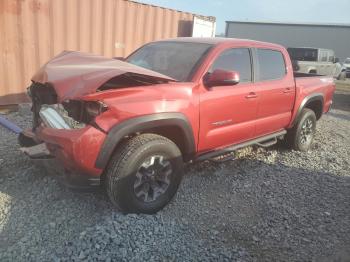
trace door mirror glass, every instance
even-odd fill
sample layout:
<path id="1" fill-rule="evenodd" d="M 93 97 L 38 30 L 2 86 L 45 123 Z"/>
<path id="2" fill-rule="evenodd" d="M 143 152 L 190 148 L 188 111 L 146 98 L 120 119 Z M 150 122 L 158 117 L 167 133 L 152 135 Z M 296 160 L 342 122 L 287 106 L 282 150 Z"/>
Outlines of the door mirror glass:
<path id="1" fill-rule="evenodd" d="M 208 73 L 205 78 L 205 85 L 209 87 L 216 86 L 224 86 L 235 85 L 239 83 L 240 81 L 240 76 L 238 72 L 234 71 L 230 71 L 218 69 L 217 69 L 212 72 L 213 73 Z"/>

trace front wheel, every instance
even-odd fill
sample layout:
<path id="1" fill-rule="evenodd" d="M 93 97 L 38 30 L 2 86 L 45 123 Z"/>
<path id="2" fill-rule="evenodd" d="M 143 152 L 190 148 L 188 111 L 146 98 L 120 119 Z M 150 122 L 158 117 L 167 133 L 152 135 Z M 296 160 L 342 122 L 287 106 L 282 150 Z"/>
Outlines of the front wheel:
<path id="1" fill-rule="evenodd" d="M 310 147 L 313 141 L 315 133 L 316 127 L 316 117 L 315 112 L 310 109 L 304 108 L 301 113 L 298 121 L 293 128 L 289 130 L 286 136 L 285 141 L 288 147 L 292 148 L 299 151 L 307 151 Z"/>
<path id="2" fill-rule="evenodd" d="M 106 186 L 107 192 L 112 202 L 121 210 L 127 213 L 146 213 L 150 214 L 155 213 L 161 209 L 172 199 L 176 192 L 180 183 L 183 171 L 183 162 L 180 150 L 173 142 L 166 138 L 155 134 L 141 134 L 126 141 L 117 149 L 109 164 L 106 174 Z"/>

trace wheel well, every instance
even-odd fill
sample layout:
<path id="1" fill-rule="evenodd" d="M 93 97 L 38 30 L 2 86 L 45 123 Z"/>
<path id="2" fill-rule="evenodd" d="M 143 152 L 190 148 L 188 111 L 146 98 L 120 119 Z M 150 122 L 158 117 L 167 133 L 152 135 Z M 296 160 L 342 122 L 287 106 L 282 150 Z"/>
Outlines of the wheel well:
<path id="1" fill-rule="evenodd" d="M 142 131 L 142 133 L 150 133 L 157 134 L 163 136 L 167 138 L 176 144 L 180 150 L 185 161 L 189 160 L 190 156 L 188 154 L 187 147 L 187 143 L 184 132 L 179 126 L 173 125 L 175 126 L 162 126 L 145 130 Z"/>
<path id="2" fill-rule="evenodd" d="M 317 121 L 322 116 L 323 108 L 323 104 L 321 100 L 314 100 L 309 102 L 305 105 L 306 106 L 303 108 L 308 108 L 314 111 Z"/>
<path id="3" fill-rule="evenodd" d="M 143 134 L 148 133 L 160 135 L 167 138 L 176 144 L 177 146 L 180 150 L 184 161 L 188 161 L 191 160 L 192 156 L 188 151 L 188 143 L 186 140 L 184 132 L 181 128 L 175 125 L 173 126 L 161 126 L 159 127 L 142 130 L 142 132 L 137 132 L 130 134 L 126 136 L 115 146 L 114 151 L 122 144 L 126 142 L 129 139 L 140 134 Z"/>
<path id="4" fill-rule="evenodd" d="M 95 163 L 96 168 L 104 169 L 107 165 L 114 151 L 120 146 L 121 142 L 125 142 L 128 138 L 141 133 L 152 133 L 161 135 L 170 139 L 177 145 L 183 154 L 184 161 L 189 161 L 194 156 L 196 149 L 195 141 L 192 128 L 186 117 L 180 113 L 160 113 L 150 115 L 142 116 L 123 121 L 122 123 L 114 125 L 109 131 L 106 138 L 103 143 Z"/>
<path id="5" fill-rule="evenodd" d="M 314 69 L 312 69 L 308 71 L 310 72 L 308 73 L 313 74 L 317 74 L 317 71 Z"/>
<path id="6" fill-rule="evenodd" d="M 186 140 L 184 132 L 179 126 L 173 125 L 175 126 L 162 126 L 154 128 L 143 130 L 140 132 L 133 133 L 126 136 L 117 143 L 113 151 L 115 151 L 114 152 L 128 140 L 133 137 L 138 136 L 136 135 L 148 133 L 155 134 L 163 136 L 167 138 L 176 144 L 180 150 L 184 161 L 186 162 L 191 160 L 193 156 L 193 155 L 189 154 L 187 147 L 188 142 Z M 106 172 L 104 171 L 101 176 L 101 180 L 104 181 Z M 111 156 L 108 161 L 109 162 L 111 158 Z"/>

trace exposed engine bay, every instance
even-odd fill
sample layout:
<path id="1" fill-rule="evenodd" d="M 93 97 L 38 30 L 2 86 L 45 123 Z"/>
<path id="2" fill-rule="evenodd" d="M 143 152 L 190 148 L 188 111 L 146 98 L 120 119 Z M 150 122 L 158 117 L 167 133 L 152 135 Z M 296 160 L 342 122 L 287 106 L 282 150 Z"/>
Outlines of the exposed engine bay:
<path id="1" fill-rule="evenodd" d="M 64 129 L 70 129 L 83 128 L 86 124 L 90 124 L 97 115 L 107 110 L 107 106 L 98 101 L 88 101 L 69 99 L 62 101 L 62 103 L 58 103 L 59 100 L 55 90 L 51 84 L 44 84 L 33 82 L 31 86 L 28 89 L 28 93 L 32 99 L 33 125 L 34 130 L 42 123 L 51 128 Z M 153 79 L 145 76 L 134 74 L 125 74 L 112 78 L 97 89 L 96 92 L 100 92 L 112 89 L 159 84 L 165 82 L 158 79 Z"/>
<path id="2" fill-rule="evenodd" d="M 58 101 L 56 93 L 52 86 L 48 84 L 33 83 L 29 88 L 29 94 L 32 98 L 33 126 L 34 131 L 39 125 L 43 124 L 48 127 L 60 129 L 70 129 L 81 128 L 91 121 L 91 117 L 89 117 L 87 112 L 83 110 L 86 106 L 85 103 L 95 103 L 93 102 L 87 102 L 75 100 L 70 100 L 66 101 L 61 104 L 57 103 Z"/>

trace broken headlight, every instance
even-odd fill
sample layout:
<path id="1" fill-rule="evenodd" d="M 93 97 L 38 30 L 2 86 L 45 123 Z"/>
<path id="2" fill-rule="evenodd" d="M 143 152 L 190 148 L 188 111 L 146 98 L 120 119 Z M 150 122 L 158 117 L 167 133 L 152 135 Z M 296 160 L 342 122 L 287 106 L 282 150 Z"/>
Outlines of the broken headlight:
<path id="1" fill-rule="evenodd" d="M 94 118 L 107 110 L 107 104 L 106 106 L 103 102 L 95 101 L 87 101 L 89 102 L 85 102 L 85 110 L 86 114 L 91 118 L 89 119 L 94 119 Z"/>
<path id="2" fill-rule="evenodd" d="M 90 101 L 72 100 L 68 100 L 63 102 L 64 109 L 68 111 L 68 115 L 77 121 L 82 123 L 89 124 L 95 119 L 95 117 L 107 110 L 107 106 L 103 103 L 98 101 Z"/>

